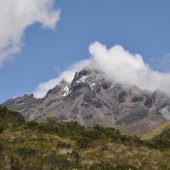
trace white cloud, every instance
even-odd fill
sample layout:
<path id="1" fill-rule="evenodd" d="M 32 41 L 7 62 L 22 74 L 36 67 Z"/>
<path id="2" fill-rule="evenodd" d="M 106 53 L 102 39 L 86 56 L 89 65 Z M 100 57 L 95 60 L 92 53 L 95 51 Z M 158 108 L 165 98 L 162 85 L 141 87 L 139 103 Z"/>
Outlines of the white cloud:
<path id="1" fill-rule="evenodd" d="M 36 98 L 41 98 L 45 96 L 49 90 L 55 87 L 60 81 L 64 79 L 65 80 L 68 82 L 71 82 L 74 77 L 76 71 L 80 71 L 82 69 L 88 64 L 89 60 L 83 60 L 74 64 L 66 70 L 61 73 L 58 77 L 50 80 L 46 82 L 42 83 L 39 84 L 33 93 Z"/>
<path id="2" fill-rule="evenodd" d="M 96 43 L 91 44 L 89 48 L 90 54 L 91 52 L 92 57 L 96 64 L 96 67 L 103 72 L 104 72 L 107 77 L 111 80 L 115 82 L 119 82 L 124 84 L 135 85 L 142 89 L 145 89 L 151 91 L 160 90 L 170 95 L 170 73 L 165 73 L 157 71 L 152 70 L 143 60 L 141 55 L 137 54 L 132 54 L 126 50 L 121 46 L 117 45 L 109 49 L 104 45 L 98 42 L 94 42 Z"/>
<path id="3" fill-rule="evenodd" d="M 54 9 L 54 1 L 56 0 L 0 0 L 0 67 L 2 67 L 5 60 L 9 58 L 12 54 L 13 55 L 21 50 L 22 40 L 23 35 L 25 30 L 30 26 L 36 22 L 40 23 L 46 28 L 51 28 L 53 29 L 55 27 L 56 23 L 59 19 L 60 11 Z"/>
<path id="4" fill-rule="evenodd" d="M 119 45 L 116 45 L 109 49 L 104 45 L 98 42 L 94 42 L 89 47 L 89 51 L 91 55 L 90 59 L 84 61 L 78 62 L 74 65 L 65 71 L 58 77 L 50 80 L 44 83 L 39 84 L 34 93 L 35 97 L 40 98 L 45 96 L 48 91 L 53 88 L 63 79 L 69 82 L 71 82 L 74 76 L 75 72 L 80 70 L 84 68 L 85 66 L 91 69 L 96 69 L 104 73 L 107 78 L 114 82 L 118 82 L 127 85 L 131 85 L 129 86 L 135 85 L 139 87 L 140 89 L 147 90 L 151 91 L 160 90 L 170 95 L 170 73 L 166 73 L 152 70 L 143 60 L 142 56 L 138 54 L 132 54 Z"/>

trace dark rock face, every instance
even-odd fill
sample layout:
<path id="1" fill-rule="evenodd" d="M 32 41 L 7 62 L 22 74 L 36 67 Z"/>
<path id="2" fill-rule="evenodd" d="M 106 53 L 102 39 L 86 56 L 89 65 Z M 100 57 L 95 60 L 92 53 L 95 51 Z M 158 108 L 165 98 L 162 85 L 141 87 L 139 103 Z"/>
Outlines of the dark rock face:
<path id="1" fill-rule="evenodd" d="M 132 98 L 131 102 L 135 103 L 138 102 L 142 102 L 143 100 L 144 99 L 139 97 L 135 97 L 133 98 Z"/>
<path id="2" fill-rule="evenodd" d="M 137 122 L 143 119 L 148 117 L 148 115 L 147 110 L 138 110 L 137 112 L 131 113 L 130 113 L 121 119 L 116 122 L 117 124 L 122 125 L 129 125 Z"/>
<path id="3" fill-rule="evenodd" d="M 144 105 L 147 107 L 152 107 L 152 105 L 154 101 L 154 97 L 152 96 L 150 97 L 149 97 L 145 100 Z"/>
<path id="4" fill-rule="evenodd" d="M 100 125 L 119 128 L 121 131 L 130 133 L 131 134 L 139 134 L 156 127 L 170 118 L 170 101 L 168 97 L 164 94 L 157 91 L 153 93 L 143 90 L 138 89 L 136 86 L 130 87 L 117 83 L 110 82 L 109 80 L 105 79 L 102 73 L 87 70 L 83 70 L 76 73 L 74 78 L 72 82 L 70 83 L 63 81 L 56 86 L 55 88 L 50 90 L 45 97 L 41 99 L 37 99 L 32 95 L 26 95 L 9 100 L 3 104 L 10 109 L 21 112 L 27 120 L 46 121 L 49 116 L 55 117 L 58 121 L 77 121 L 82 124 L 88 126 Z"/>

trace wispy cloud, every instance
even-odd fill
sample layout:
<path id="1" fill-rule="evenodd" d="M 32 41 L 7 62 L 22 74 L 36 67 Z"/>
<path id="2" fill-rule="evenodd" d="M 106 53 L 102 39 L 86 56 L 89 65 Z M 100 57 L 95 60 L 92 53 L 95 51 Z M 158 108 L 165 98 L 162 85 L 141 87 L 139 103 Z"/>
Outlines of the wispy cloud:
<path id="1" fill-rule="evenodd" d="M 42 24 L 44 28 L 49 28 L 53 29 L 59 19 L 60 14 L 60 10 L 58 10 L 54 9 L 54 0 L 0 0 L 0 67 L 2 67 L 5 60 L 6 61 L 11 56 L 15 54 L 21 50 L 22 42 L 22 40 L 24 32 L 28 27 L 37 22 Z"/>
<path id="2" fill-rule="evenodd" d="M 76 71 L 80 71 L 82 69 L 87 65 L 88 65 L 89 60 L 83 60 L 81 61 L 80 61 L 74 64 L 64 71 L 56 78 L 54 78 L 46 82 L 42 83 L 39 84 L 36 88 L 34 92 L 33 92 L 35 97 L 40 98 L 44 97 L 48 91 L 56 86 L 60 81 L 64 79 L 65 81 L 70 82 L 71 82 L 74 76 Z"/>

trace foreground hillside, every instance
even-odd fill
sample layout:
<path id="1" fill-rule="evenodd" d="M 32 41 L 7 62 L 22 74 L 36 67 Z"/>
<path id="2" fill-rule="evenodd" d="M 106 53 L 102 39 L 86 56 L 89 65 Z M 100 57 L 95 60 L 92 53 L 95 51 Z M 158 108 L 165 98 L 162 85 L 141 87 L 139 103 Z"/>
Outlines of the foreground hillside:
<path id="1" fill-rule="evenodd" d="M 134 136 L 121 135 L 119 131 L 112 128 L 104 128 L 97 126 L 93 128 L 86 128 L 74 122 L 58 123 L 52 118 L 48 118 L 48 123 L 25 122 L 19 113 L 10 111 L 0 106 L 0 169 L 5 170 L 10 170 L 8 169 L 17 170 L 21 169 L 28 170 L 81 170 L 170 170 L 170 128 L 150 140 L 146 141 L 142 141 L 138 137 Z"/>

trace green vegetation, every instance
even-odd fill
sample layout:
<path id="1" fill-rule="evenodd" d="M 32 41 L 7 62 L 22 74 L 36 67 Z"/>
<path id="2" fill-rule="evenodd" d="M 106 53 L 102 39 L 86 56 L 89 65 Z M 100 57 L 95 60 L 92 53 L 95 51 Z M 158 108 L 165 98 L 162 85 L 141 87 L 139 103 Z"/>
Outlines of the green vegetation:
<path id="1" fill-rule="evenodd" d="M 165 130 L 158 135 L 154 137 L 149 141 L 151 141 L 153 146 L 160 149 L 170 149 L 170 129 L 166 129 L 168 130 Z"/>
<path id="2" fill-rule="evenodd" d="M 162 132 L 168 129 L 170 129 L 170 120 L 162 124 L 158 127 L 146 133 L 142 136 L 140 137 L 144 140 L 147 140 L 153 138 L 153 137 L 158 135 Z"/>
<path id="3" fill-rule="evenodd" d="M 6 108 L 0 107 L 0 169 L 5 170 L 80 170 L 170 170 L 170 128 L 160 134 L 149 140 L 145 141 L 136 136 L 130 136 L 121 134 L 119 131 L 113 128 L 106 128 L 98 126 L 91 128 L 84 127 L 75 122 L 64 122 L 60 123 L 55 121 L 52 117 L 48 119 L 47 123 L 25 122 L 19 113 L 10 111 Z"/>

